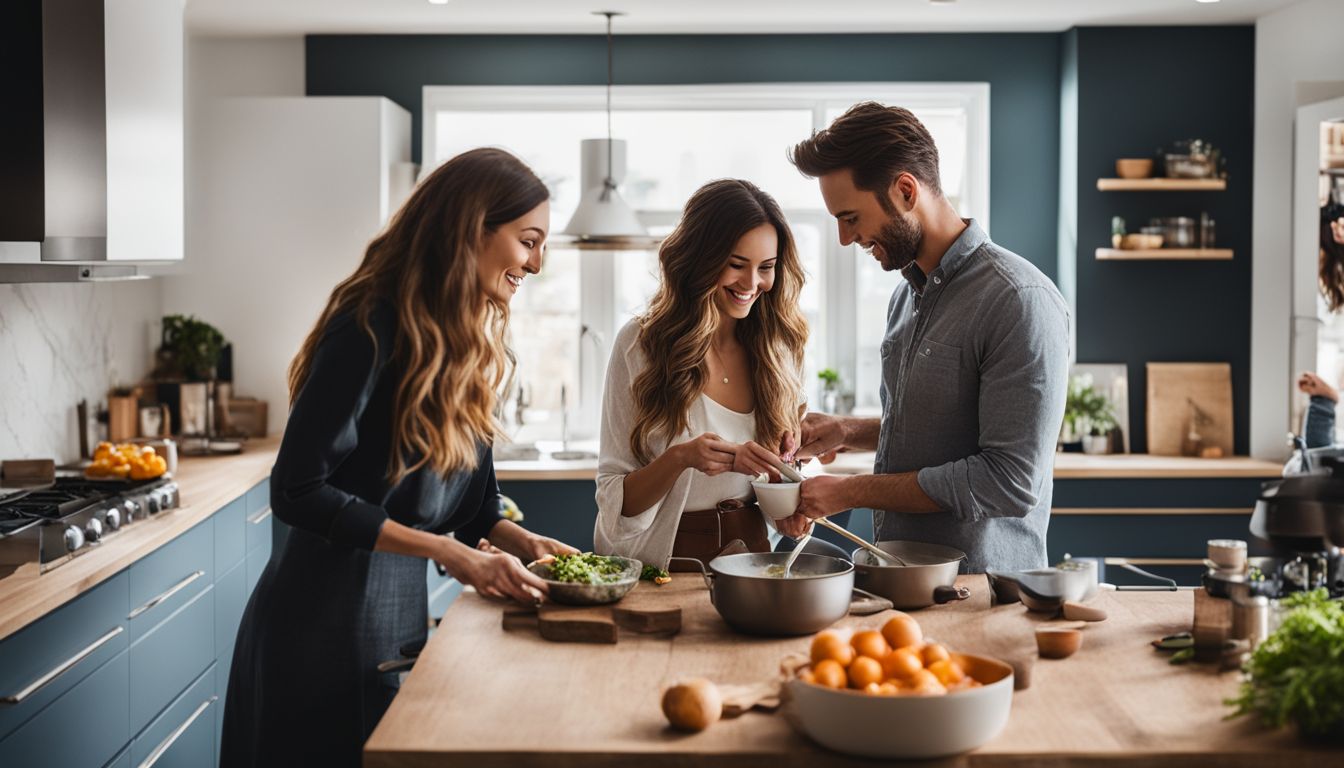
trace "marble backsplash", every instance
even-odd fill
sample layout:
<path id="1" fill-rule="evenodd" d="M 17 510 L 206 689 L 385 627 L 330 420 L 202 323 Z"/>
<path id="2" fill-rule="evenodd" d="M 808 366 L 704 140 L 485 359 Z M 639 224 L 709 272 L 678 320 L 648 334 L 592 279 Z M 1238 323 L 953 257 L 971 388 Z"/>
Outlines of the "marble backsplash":
<path id="1" fill-rule="evenodd" d="M 78 458 L 76 402 L 87 398 L 91 410 L 105 401 L 109 387 L 139 381 L 151 366 L 150 326 L 161 318 L 160 280 L 112 283 L 0 285 L 0 458 L 54 458 L 60 463 Z"/>

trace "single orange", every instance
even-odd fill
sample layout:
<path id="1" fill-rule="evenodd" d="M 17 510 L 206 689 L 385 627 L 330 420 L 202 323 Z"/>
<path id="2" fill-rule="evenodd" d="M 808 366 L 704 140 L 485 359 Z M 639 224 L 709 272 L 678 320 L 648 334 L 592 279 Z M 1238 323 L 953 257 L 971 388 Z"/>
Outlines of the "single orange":
<path id="1" fill-rule="evenodd" d="M 844 688 L 847 683 L 846 671 L 840 663 L 832 659 L 825 659 L 815 664 L 812 671 L 816 684 L 834 688 Z"/>
<path id="2" fill-rule="evenodd" d="M 902 691 L 900 686 L 892 682 L 884 682 L 879 687 L 878 695 L 889 696 L 893 696 L 900 695 Z"/>
<path id="3" fill-rule="evenodd" d="M 847 667 L 853 660 L 855 655 L 853 647 L 838 633 L 832 630 L 824 630 L 816 635 L 813 639 L 810 650 L 811 661 L 815 665 L 822 661 L 829 659 L 835 661 L 843 667 Z"/>
<path id="4" fill-rule="evenodd" d="M 901 680 L 908 680 L 913 678 L 917 672 L 923 669 L 922 659 L 912 648 L 906 647 L 893 650 L 882 660 L 883 671 L 888 679 Z"/>
<path id="5" fill-rule="evenodd" d="M 936 662 L 950 659 L 950 655 L 945 647 L 937 643 L 930 643 L 925 645 L 920 649 L 921 657 L 926 667 L 930 666 Z"/>
<path id="6" fill-rule="evenodd" d="M 935 662 L 929 665 L 928 669 L 943 685 L 948 686 L 959 682 L 966 677 L 962 668 L 956 662 L 949 659 L 943 659 Z"/>
<path id="7" fill-rule="evenodd" d="M 926 669 L 918 671 L 912 683 L 912 692 L 918 695 L 941 695 L 946 693 L 946 688 L 937 678 L 933 673 Z"/>
<path id="8" fill-rule="evenodd" d="M 858 655 L 880 660 L 890 652 L 891 648 L 881 632 L 874 630 L 864 630 L 854 634 L 850 642 Z"/>
<path id="9" fill-rule="evenodd" d="M 883 680 L 883 671 L 880 662 L 867 656 L 858 656 L 850 665 L 848 669 L 848 680 L 850 687 L 862 690 L 871 683 L 880 684 Z"/>
<path id="10" fill-rule="evenodd" d="M 877 683 L 868 683 L 862 690 L 864 694 L 874 696 L 881 695 L 881 685 Z"/>
<path id="11" fill-rule="evenodd" d="M 923 638 L 922 629 L 916 620 L 908 614 L 898 612 L 882 626 L 881 634 L 892 648 L 899 648 L 919 645 Z"/>

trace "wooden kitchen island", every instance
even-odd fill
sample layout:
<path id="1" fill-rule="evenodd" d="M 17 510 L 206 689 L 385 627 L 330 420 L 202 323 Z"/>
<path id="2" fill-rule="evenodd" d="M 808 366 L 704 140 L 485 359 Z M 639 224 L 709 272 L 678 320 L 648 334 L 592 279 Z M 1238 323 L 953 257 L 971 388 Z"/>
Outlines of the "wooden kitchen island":
<path id="1" fill-rule="evenodd" d="M 669 639 L 623 633 L 616 645 L 558 644 L 540 639 L 534 631 L 501 629 L 502 606 L 468 591 L 451 606 L 392 706 L 364 747 L 367 768 L 534 766 L 539 768 L 611 766 L 796 766 L 876 764 L 827 751 L 796 733 L 781 714 L 751 712 L 692 735 L 669 730 L 660 709 L 661 690 L 680 678 L 703 676 L 720 683 L 752 683 L 773 678 L 784 655 L 806 651 L 811 638 L 761 639 L 732 634 L 714 611 L 699 575 L 680 575 L 662 589 L 642 582 L 638 590 L 656 590 L 683 607 L 683 632 Z M 1083 648 L 1068 660 L 1035 660 L 1029 689 L 1015 692 L 1009 724 L 998 738 L 976 751 L 933 763 L 952 766 L 1176 766 L 1180 768 L 1344 765 L 1344 752 L 1306 746 L 1290 732 L 1269 732 L 1245 718 L 1227 722 L 1223 700 L 1235 693 L 1240 675 L 1200 665 L 1173 666 L 1148 641 L 1190 628 L 1193 592 L 1102 592 L 1092 603 L 1108 611 L 1109 620 L 1085 628 Z M 1041 620 L 1018 604 L 990 608 L 988 584 L 983 576 L 961 576 L 973 596 L 962 602 L 914 612 L 928 636 L 960 651 L 1034 657 L 1034 624 Z M 889 613 L 843 619 L 838 626 L 879 627 Z"/>

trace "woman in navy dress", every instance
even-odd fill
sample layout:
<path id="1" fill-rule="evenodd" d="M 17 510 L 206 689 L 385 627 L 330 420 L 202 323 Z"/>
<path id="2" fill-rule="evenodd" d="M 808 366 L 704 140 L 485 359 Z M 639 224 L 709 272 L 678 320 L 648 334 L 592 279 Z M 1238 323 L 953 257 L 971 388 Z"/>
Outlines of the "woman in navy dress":
<path id="1" fill-rule="evenodd" d="M 428 630 L 426 560 L 433 560 L 461 582 L 486 595 L 528 601 L 545 591 L 545 583 L 524 569 L 523 561 L 574 549 L 501 519 L 491 449 L 498 427 L 495 407 L 510 364 L 504 341 L 510 300 L 526 276 L 539 272 L 549 223 L 548 190 L 527 166 L 502 150 L 480 149 L 450 159 L 421 184 L 384 232 L 370 244 L 358 269 L 338 287 L 289 370 L 292 409 L 271 479 L 271 509 L 292 531 L 257 583 L 240 626 L 229 678 L 223 727 L 221 765 L 360 765 L 362 746 L 396 694 L 397 679 L 375 667 L 423 644 Z"/>

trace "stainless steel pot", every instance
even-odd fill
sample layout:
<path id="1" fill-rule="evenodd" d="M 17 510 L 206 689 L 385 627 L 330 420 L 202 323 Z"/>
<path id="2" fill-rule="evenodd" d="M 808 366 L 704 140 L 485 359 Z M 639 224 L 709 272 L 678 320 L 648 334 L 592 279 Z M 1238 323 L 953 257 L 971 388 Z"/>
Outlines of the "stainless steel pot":
<path id="1" fill-rule="evenodd" d="M 788 579 L 767 574 L 772 565 L 782 568 L 790 553 L 784 552 L 720 555 L 706 564 L 690 558 L 672 558 L 697 564 L 703 573 L 713 605 L 727 624 L 735 630 L 746 634 L 770 636 L 792 636 L 813 633 L 829 626 L 849 612 L 854 586 L 854 566 L 843 559 L 806 553 L 799 556 Z"/>
<path id="2" fill-rule="evenodd" d="M 962 562 L 967 558 L 964 553 L 951 547 L 910 541 L 885 541 L 875 545 L 880 549 L 896 556 L 908 565 L 902 566 L 888 564 L 863 548 L 855 549 L 852 554 L 856 571 L 855 582 L 858 587 L 889 599 L 897 609 L 915 609 L 968 597 L 970 593 L 963 588 L 958 589 L 954 584 Z"/>

